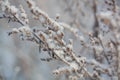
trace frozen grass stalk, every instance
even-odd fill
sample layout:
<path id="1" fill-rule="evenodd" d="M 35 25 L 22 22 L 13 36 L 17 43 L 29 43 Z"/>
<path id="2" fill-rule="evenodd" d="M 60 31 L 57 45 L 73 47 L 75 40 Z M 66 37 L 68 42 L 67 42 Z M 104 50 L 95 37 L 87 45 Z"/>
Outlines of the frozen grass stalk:
<path id="1" fill-rule="evenodd" d="M 68 79 L 75 80 L 79 79 L 92 80 L 105 80 L 105 78 L 101 75 L 105 75 L 110 78 L 108 79 L 115 80 L 120 80 L 120 44 L 120 32 L 119 34 L 120 26 L 120 19 L 119 10 L 116 4 L 115 0 L 108 1 L 110 0 L 105 0 L 105 5 L 112 6 L 109 8 L 107 8 L 107 10 L 103 12 L 97 12 L 98 2 L 98 0 L 91 0 L 93 3 L 93 8 L 92 6 L 93 11 L 93 15 L 95 19 L 94 27 L 93 32 L 88 32 L 81 28 L 78 17 L 80 12 L 81 14 L 82 12 L 81 5 L 80 5 L 82 2 L 78 0 L 63 0 L 64 4 L 66 4 L 68 9 L 68 12 L 72 15 L 76 15 L 76 19 L 73 19 L 74 23 L 74 25 L 78 26 L 80 28 L 74 27 L 70 27 L 73 25 L 69 25 L 63 22 L 59 22 L 56 20 L 60 18 L 58 14 L 55 19 L 50 18 L 47 13 L 46 13 L 38 7 L 36 3 L 32 0 L 26 0 L 27 5 L 30 10 L 30 12 L 34 17 L 34 19 L 39 21 L 43 26 L 44 30 L 40 29 L 34 29 L 30 28 L 29 22 L 29 18 L 27 17 L 28 13 L 27 14 L 22 5 L 20 5 L 17 9 L 17 7 L 11 4 L 10 4 L 8 0 L 1 0 L 0 3 L 1 8 L 3 12 L 2 16 L 0 18 L 7 18 L 9 23 L 10 22 L 17 22 L 21 24 L 22 25 L 18 28 L 14 28 L 7 34 L 10 35 L 16 34 L 19 35 L 22 40 L 25 40 L 33 42 L 39 45 L 39 51 L 46 52 L 49 56 L 49 57 L 45 59 L 41 59 L 41 60 L 46 61 L 57 60 L 63 62 L 64 66 L 61 67 L 53 71 L 53 75 L 54 74 L 58 75 L 59 74 L 68 76 Z M 84 50 L 91 50 L 93 51 L 93 59 L 89 59 L 88 60 L 86 56 L 81 56 L 82 53 L 77 53 L 74 51 L 74 47 L 73 45 L 74 43 L 72 39 L 69 39 L 68 42 L 64 40 L 65 35 L 66 37 L 64 30 L 66 29 L 70 32 L 80 41 L 82 47 L 81 51 L 84 47 Z M 79 35 L 79 31 L 80 31 L 85 35 Z M 74 8 L 81 10 L 78 12 L 73 10 L 76 10 Z M 111 35 L 107 37 L 107 40 L 106 38 L 107 34 Z M 89 51 L 86 53 L 90 54 L 90 52 Z M 92 72 L 88 71 L 92 69 Z M 84 37 L 87 36 L 88 38 Z M 40 53 L 43 54 L 44 56 L 44 53 Z M 88 40 L 88 41 L 85 40 L 89 39 Z M 72 12 L 69 11 L 71 10 Z"/>

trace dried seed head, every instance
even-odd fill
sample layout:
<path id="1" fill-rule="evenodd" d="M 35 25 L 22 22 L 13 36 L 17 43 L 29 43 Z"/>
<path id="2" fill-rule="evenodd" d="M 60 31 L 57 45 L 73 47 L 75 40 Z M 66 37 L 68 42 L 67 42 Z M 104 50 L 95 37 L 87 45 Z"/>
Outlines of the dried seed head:
<path id="1" fill-rule="evenodd" d="M 56 20 L 60 18 L 60 14 L 56 14 Z"/>

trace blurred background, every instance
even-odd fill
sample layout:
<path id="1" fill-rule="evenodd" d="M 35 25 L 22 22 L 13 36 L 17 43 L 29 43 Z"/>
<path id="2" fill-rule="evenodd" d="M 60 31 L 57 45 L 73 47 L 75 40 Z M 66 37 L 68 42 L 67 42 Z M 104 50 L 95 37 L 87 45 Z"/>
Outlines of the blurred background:
<path id="1" fill-rule="evenodd" d="M 16 35 L 12 36 L 8 36 L 7 32 L 8 32 L 14 27 L 19 27 L 21 26 L 19 23 L 13 22 L 8 23 L 8 20 L 6 19 L 0 19 L 0 80 L 63 80 L 63 78 L 59 76 L 54 76 L 52 73 L 53 70 L 60 66 L 63 63 L 55 61 L 49 62 L 45 62 L 40 60 L 40 57 L 46 57 L 41 55 L 43 53 L 39 53 L 39 51 L 38 46 L 34 43 L 20 40 L 18 36 Z M 58 22 L 63 22 L 68 24 L 72 27 L 74 28 L 74 27 L 78 29 L 80 35 L 82 35 L 87 36 L 83 34 L 87 32 L 92 32 L 95 21 L 92 7 L 93 3 L 92 0 L 34 0 L 39 7 L 48 14 L 51 18 L 56 19 L 54 18 L 58 15 L 60 15 L 60 17 L 58 20 Z M 42 25 L 37 21 L 33 20 L 30 13 L 26 3 L 25 0 L 9 0 L 11 4 L 17 6 L 15 7 L 19 7 L 20 4 L 23 5 L 23 6 L 27 13 L 30 21 L 30 26 L 31 28 L 38 27 L 42 27 Z M 72 38 L 74 42 L 74 49 L 76 53 L 80 53 L 80 43 L 73 35 L 73 34 L 66 30 L 65 31 L 65 40 L 68 41 L 68 39 Z M 104 0 L 98 0 L 97 10 L 105 10 L 106 8 L 106 6 L 104 4 Z M 88 56 L 89 59 L 91 55 L 84 52 L 82 53 L 85 53 L 81 55 Z M 117 0 L 117 4 L 120 5 L 120 0 Z"/>

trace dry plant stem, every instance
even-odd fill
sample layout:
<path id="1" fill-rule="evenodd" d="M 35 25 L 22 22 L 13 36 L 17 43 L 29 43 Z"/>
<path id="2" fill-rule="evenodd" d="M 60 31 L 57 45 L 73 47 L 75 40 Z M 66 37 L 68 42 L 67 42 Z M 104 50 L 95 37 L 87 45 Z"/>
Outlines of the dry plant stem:
<path id="1" fill-rule="evenodd" d="M 55 27 L 56 29 L 60 27 L 62 27 L 62 26 L 58 24 L 60 23 L 58 23 L 52 19 L 50 18 L 49 17 L 46 13 L 38 9 L 39 10 L 34 10 L 34 12 L 32 8 L 31 11 L 33 14 L 34 15 L 38 17 L 40 17 L 37 15 L 43 16 L 48 24 L 49 25 Z M 76 61 L 78 62 L 78 59 L 77 61 L 76 57 L 74 53 L 71 53 L 71 54 Z M 32 3 L 30 3 L 30 0 L 27 0 L 28 5 L 30 6 Z M 35 14 L 35 12 L 38 12 L 38 15 Z M 63 61 L 68 64 L 64 59 Z M 56 55 L 58 56 L 57 53 Z"/>
<path id="2" fill-rule="evenodd" d="M 112 0 L 113 4 L 113 12 L 116 12 L 116 5 L 115 0 Z"/>
<path id="3" fill-rule="evenodd" d="M 50 18 L 49 17 L 48 15 L 37 7 L 36 6 L 36 5 L 32 3 L 34 1 L 30 0 L 26 0 L 28 4 L 29 8 L 30 6 L 31 11 L 33 14 L 35 16 L 39 18 L 41 16 L 45 19 L 44 23 L 49 24 L 47 25 L 54 27 L 52 28 L 56 31 L 58 31 L 58 28 L 62 27 L 54 20 Z M 54 28 L 55 28 L 56 29 L 54 29 Z"/>
<path id="4" fill-rule="evenodd" d="M 118 80 L 120 80 L 120 51 L 118 54 Z"/>
<path id="5" fill-rule="evenodd" d="M 94 32 L 93 31 L 93 36 L 98 37 L 99 31 L 98 30 L 99 26 L 98 19 L 96 15 L 97 9 L 96 0 L 93 0 L 93 6 L 94 18 L 95 20 L 93 28 Z"/>
<path id="6" fill-rule="evenodd" d="M 69 63 L 64 59 L 59 56 L 60 55 L 55 54 L 59 59 L 69 66 L 72 64 Z"/>
<path id="7" fill-rule="evenodd" d="M 106 54 L 106 52 L 103 44 L 101 39 L 100 38 L 99 36 L 98 38 L 103 49 L 103 52 L 104 56 L 106 59 L 108 63 L 109 65 L 110 63 L 110 62 Z"/>
<path id="8" fill-rule="evenodd" d="M 93 49 L 95 60 L 97 58 L 96 49 L 94 47 Z"/>
<path id="9" fill-rule="evenodd" d="M 91 79 L 93 79 L 92 75 L 84 68 L 83 69 L 85 72 L 90 78 Z"/>
<path id="10" fill-rule="evenodd" d="M 118 80 L 120 79 L 120 52 L 118 48 L 119 47 L 119 43 L 117 38 L 116 37 L 115 33 L 113 33 L 113 35 L 115 38 L 116 42 L 115 42 L 111 40 L 111 42 L 114 46 L 116 51 L 117 61 L 116 62 L 117 68 L 117 72 Z"/>
<path id="11" fill-rule="evenodd" d="M 72 77 L 73 80 L 75 79 L 76 80 L 76 77 L 81 79 L 81 77 L 86 77 L 86 74 L 92 80 L 102 80 L 101 75 L 101 74 L 105 74 L 110 77 L 113 78 L 114 74 L 112 74 L 112 70 L 114 72 L 112 69 L 114 65 L 114 64 L 112 65 L 112 61 L 110 64 L 110 61 L 108 57 L 105 44 L 107 44 L 109 43 L 105 43 L 104 45 L 102 38 L 97 35 L 101 33 L 98 33 L 99 21 L 98 17 L 96 16 L 97 10 L 97 4 L 96 0 L 93 0 L 93 9 L 95 21 L 94 26 L 97 29 L 95 29 L 93 34 L 90 34 L 94 36 L 92 36 L 87 32 L 85 33 L 89 38 L 91 42 L 90 44 L 85 43 L 85 41 L 84 37 L 79 35 L 78 28 L 75 28 L 68 25 L 64 23 L 57 22 L 57 20 L 55 20 L 49 17 L 47 13 L 46 13 L 36 6 L 36 5 L 33 0 L 26 0 L 26 1 L 31 12 L 35 18 L 36 19 L 40 21 L 43 26 L 45 30 L 39 30 L 41 29 L 33 30 L 29 27 L 27 15 L 22 7 L 20 7 L 20 11 L 21 12 L 17 12 L 17 10 L 19 11 L 16 7 L 8 4 L 4 5 L 9 9 L 6 9 L 2 12 L 4 12 L 4 16 L 0 18 L 7 18 L 12 21 L 20 23 L 22 25 L 20 28 L 16 28 L 12 30 L 9 34 L 14 34 L 18 33 L 24 37 L 23 39 L 30 41 L 35 42 L 39 45 L 39 51 L 44 50 L 42 51 L 47 51 L 50 58 L 44 59 L 44 58 L 40 60 L 48 61 L 53 60 L 51 59 L 57 60 L 62 62 L 67 65 L 53 71 L 53 73 L 58 74 L 65 74 L 69 77 L 73 76 Z M 80 41 L 82 47 L 85 47 L 85 50 L 89 48 L 89 49 L 93 48 L 92 49 L 94 53 L 95 59 L 92 60 L 94 61 L 84 58 L 86 57 L 77 56 L 73 49 L 73 44 L 72 40 L 69 40 L 69 43 L 66 43 L 66 41 L 64 41 L 64 29 L 67 29 L 74 34 L 74 36 L 78 38 Z M 118 57 L 117 63 L 118 63 L 117 67 L 118 71 L 118 76 L 120 76 L 120 59 L 119 61 L 120 56 L 119 45 L 113 41 L 113 43 L 111 39 L 111 43 L 114 45 L 116 52 L 114 53 L 114 51 L 110 50 L 110 52 L 112 52 L 115 54 L 117 54 L 117 59 Z M 98 57 L 99 58 L 101 59 L 100 52 L 102 52 L 102 54 L 107 62 L 108 63 L 107 66 L 109 66 L 109 69 L 106 68 L 102 62 L 100 63 L 96 61 Z M 72 0 L 75 4 L 70 3 L 70 6 L 69 5 L 67 6 L 72 7 L 74 5 L 80 7 L 78 3 L 77 5 L 76 2 L 80 2 L 79 0 L 75 1 L 76 0 Z M 86 69 L 90 66 L 85 66 L 88 65 L 89 65 L 94 69 L 92 73 L 94 74 L 92 74 Z M 115 0 L 112 0 L 114 8 L 112 9 L 114 10 L 116 5 L 115 2 Z M 110 45 L 107 46 L 108 51 L 109 51 L 110 48 L 111 50 L 113 46 L 108 47 Z M 115 55 L 108 54 L 111 55 L 109 56 L 115 57 Z M 6 15 L 6 11 L 8 12 L 8 16 Z M 77 15 L 78 15 L 78 13 L 74 13 Z M 113 34 L 116 35 L 116 33 Z M 113 62 L 115 62 L 116 58 L 115 60 Z M 77 21 L 76 24 L 78 23 Z M 89 53 L 88 51 L 87 53 Z M 20 14 L 22 15 L 19 15 Z M 78 25 L 79 27 L 79 24 Z M 114 30 L 113 31 L 114 33 Z"/>
<path id="12" fill-rule="evenodd" d="M 61 31 L 63 26 L 59 24 L 59 23 L 54 20 L 50 18 L 49 17 L 48 15 L 37 7 L 36 8 L 35 4 L 32 4 L 34 3 L 30 0 L 27 0 L 28 5 L 31 10 L 32 14 L 36 17 L 38 17 L 38 18 L 42 16 L 45 20 L 42 22 L 39 18 L 40 22 L 47 24 L 48 26 L 49 24 L 48 30 L 50 28 L 52 31 L 56 33 L 57 32 L 60 30 Z M 77 73 L 78 73 L 76 68 L 74 67 L 75 65 L 78 66 L 79 64 L 79 67 L 82 67 L 80 63 L 79 58 L 78 59 L 76 55 L 74 54 L 76 53 L 73 53 L 72 49 L 68 49 L 70 48 L 67 49 L 71 52 L 68 52 L 69 56 L 71 56 L 71 59 L 75 60 L 76 63 L 74 65 L 69 62 L 65 59 L 60 56 L 61 53 L 57 54 L 54 50 L 53 48 L 52 50 L 48 45 L 47 47 L 51 49 L 53 53 L 55 55 L 62 61 L 68 65 L 69 66 L 74 68 L 72 69 L 74 69 L 76 74 L 79 76 Z M 66 45 L 63 45 L 63 47 L 66 47 Z M 64 54 L 66 54 L 65 52 Z"/>
<path id="13" fill-rule="evenodd" d="M 1 16 L 0 19 L 6 18 L 10 19 L 8 21 L 9 24 L 10 20 L 15 19 L 16 21 L 14 22 L 17 22 L 21 24 L 23 27 L 24 25 L 24 23 L 18 18 L 14 15 L 12 16 L 14 17 L 12 17 L 8 15 L 8 16 L 3 14 L 2 18 Z"/>
<path id="14" fill-rule="evenodd" d="M 18 20 L 16 21 L 21 24 L 23 27 L 25 25 L 19 18 L 14 15 L 12 16 L 16 17 L 14 18 Z"/>
<path id="15" fill-rule="evenodd" d="M 8 18 L 10 20 L 8 22 L 13 19 L 14 21 L 19 23 L 23 26 L 24 26 L 28 25 L 26 24 L 18 17 L 14 14 L 9 15 L 11 16 L 5 14 L 4 13 L 2 17 L 0 17 L 1 19 L 4 18 Z M 40 44 L 39 43 L 38 41 L 39 39 L 40 43 L 44 41 L 41 41 L 39 37 L 33 32 L 32 33 L 38 40 L 35 39 L 36 43 Z M 12 32 L 7 33 L 10 35 L 11 35 Z M 6 6 L 8 6 L 7 4 Z M 16 12 L 16 14 L 17 14 L 17 13 Z"/>

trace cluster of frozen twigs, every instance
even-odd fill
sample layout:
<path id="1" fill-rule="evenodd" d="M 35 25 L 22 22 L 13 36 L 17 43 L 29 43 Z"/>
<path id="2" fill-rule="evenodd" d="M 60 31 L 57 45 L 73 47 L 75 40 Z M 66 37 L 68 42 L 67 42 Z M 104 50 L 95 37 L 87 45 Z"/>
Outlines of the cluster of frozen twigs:
<path id="1" fill-rule="evenodd" d="M 30 0 L 26 0 L 28 7 L 30 11 L 34 17 L 34 19 L 40 21 L 40 22 L 43 26 L 44 29 L 31 29 L 29 25 L 29 20 L 27 16 L 27 14 L 21 4 L 19 8 L 18 8 L 13 5 L 10 4 L 8 0 L 0 0 L 0 5 L 3 12 L 2 14 L 3 14 L 0 18 L 7 18 L 9 23 L 11 21 L 20 23 L 22 25 L 18 28 L 13 28 L 11 32 L 8 33 L 9 35 L 18 34 L 22 40 L 26 40 L 34 42 L 39 45 L 39 51 L 46 52 L 48 53 L 49 57 L 49 58 L 44 59 L 44 58 L 40 60 L 48 61 L 55 60 L 62 61 L 66 66 L 61 67 L 53 71 L 54 74 L 64 74 L 68 76 L 68 78 L 74 80 L 79 79 L 98 80 L 105 80 L 105 77 L 110 79 L 108 80 L 119 80 L 120 78 L 120 59 L 119 61 L 120 55 L 120 45 L 119 47 L 120 39 L 120 32 L 119 34 L 120 28 L 120 20 L 119 9 L 116 5 L 114 0 L 110 1 L 105 1 L 106 5 L 108 5 L 113 6 L 111 10 L 106 11 L 97 13 L 97 0 L 93 0 L 93 11 L 95 19 L 95 28 L 96 28 L 94 32 L 92 33 L 87 34 L 89 38 L 88 42 L 85 42 L 84 36 L 80 36 L 77 31 L 79 31 L 75 28 L 73 28 L 68 25 L 64 23 L 57 22 L 56 20 L 52 19 L 43 11 L 38 7 L 37 6 L 34 1 Z M 73 43 L 72 39 L 69 39 L 68 43 L 63 39 L 65 35 L 64 33 L 64 29 L 67 29 L 75 35 L 80 41 L 83 48 L 87 49 L 87 48 L 93 51 L 93 59 L 90 60 L 85 57 L 76 54 L 73 49 Z M 72 8 L 72 5 L 68 7 Z M 55 17 L 59 19 L 59 16 Z M 79 1 L 77 4 L 81 1 L 77 0 Z M 74 3 L 75 0 L 73 0 Z M 80 22 L 75 22 L 78 23 Z M 98 35 L 93 35 L 96 34 Z"/>

